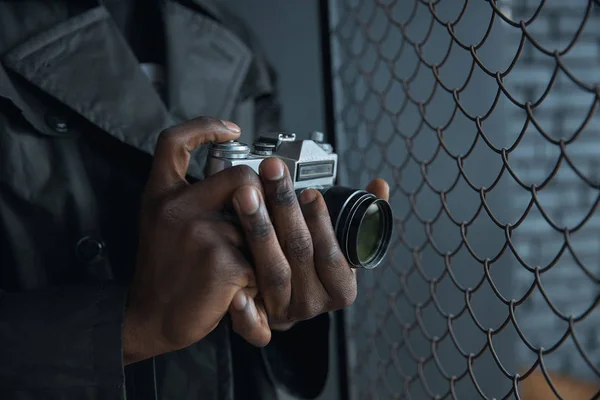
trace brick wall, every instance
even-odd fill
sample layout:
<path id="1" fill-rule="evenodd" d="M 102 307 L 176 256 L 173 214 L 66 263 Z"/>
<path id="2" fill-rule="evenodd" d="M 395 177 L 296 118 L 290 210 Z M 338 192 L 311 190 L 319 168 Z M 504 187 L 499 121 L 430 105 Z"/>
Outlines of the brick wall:
<path id="1" fill-rule="evenodd" d="M 575 0 L 557 0 L 546 2 L 539 15 L 527 30 L 540 45 L 552 52 L 565 49 L 585 19 L 585 26 L 574 46 L 560 58 L 567 70 L 586 87 L 578 86 L 564 71 L 560 70 L 548 95 L 534 110 L 533 115 L 548 136 L 553 139 L 569 141 L 580 128 L 585 118 L 590 119 L 575 140 L 566 145 L 566 153 L 585 180 L 581 177 L 563 160 L 555 176 L 539 191 L 538 196 L 545 212 L 559 227 L 574 228 L 585 218 L 589 218 L 578 231 L 570 234 L 575 254 L 591 275 L 585 273 L 568 251 L 542 276 L 543 287 L 556 309 L 566 316 L 577 317 L 595 302 L 599 293 L 600 265 L 600 215 L 594 204 L 599 200 L 600 168 L 600 106 L 590 112 L 593 106 L 598 106 L 598 94 L 588 89 L 600 88 L 600 6 L 594 6 L 588 18 L 584 18 L 589 1 Z M 522 141 L 510 156 L 509 161 L 515 172 L 526 184 L 542 184 L 553 170 L 561 154 L 560 147 L 552 143 L 530 123 Z M 507 87 L 519 101 L 536 102 L 547 89 L 557 63 L 554 57 L 545 54 L 527 41 L 520 59 L 506 79 Z M 516 230 L 513 237 L 518 253 L 532 266 L 544 267 L 552 261 L 565 242 L 564 235 L 553 227 L 535 207 L 526 219 Z M 568 328 L 568 322 L 561 319 L 550 308 L 540 291 L 536 290 L 535 294 L 523 304 L 518 315 L 518 321 L 533 345 L 548 348 L 555 344 Z M 558 350 L 544 358 L 545 366 L 552 370 L 583 378 L 599 379 L 580 354 L 572 339 L 567 339 Z M 597 366 L 600 361 L 600 313 L 596 308 L 585 320 L 575 323 L 575 334 L 590 361 Z M 504 10 L 516 21 L 529 19 L 539 4 L 539 0 L 515 1 L 510 4 L 505 2 Z M 509 107 L 509 136 L 516 137 L 523 127 L 526 112 L 516 107 Z M 525 293 L 532 283 L 535 275 L 520 265 L 516 269 L 517 293 Z M 515 187 L 510 198 L 514 207 L 522 211 L 533 197 L 527 190 Z M 519 344 L 518 353 L 522 364 L 530 365 L 535 357 L 524 345 Z M 521 34 L 520 29 L 510 28 L 507 34 L 517 41 Z"/>

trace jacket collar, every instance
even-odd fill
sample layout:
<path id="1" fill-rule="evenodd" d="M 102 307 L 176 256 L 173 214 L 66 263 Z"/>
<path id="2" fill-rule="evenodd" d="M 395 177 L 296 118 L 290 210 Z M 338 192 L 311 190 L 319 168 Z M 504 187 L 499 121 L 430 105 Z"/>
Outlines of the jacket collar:
<path id="1" fill-rule="evenodd" d="M 175 1 L 166 1 L 164 11 L 167 58 L 167 101 L 165 105 L 141 70 L 138 62 L 105 7 L 100 5 L 64 21 L 28 39 L 3 55 L 1 62 L 5 68 L 17 74 L 109 134 L 130 145 L 152 155 L 158 134 L 168 126 L 202 115 L 229 118 L 235 105 L 236 97 L 251 62 L 251 52 L 237 37 L 218 22 Z M 0 95 L 12 99 L 19 107 L 17 95 L 8 85 L 0 85 Z M 217 9 L 210 0 L 193 0 L 199 5 L 218 16 Z M 50 129 L 42 128 L 39 119 L 32 118 L 35 126 L 47 134 L 54 134 Z M 192 175 L 200 176 L 201 163 L 191 166 Z M 27 117 L 28 107 L 21 102 L 23 114 Z"/>

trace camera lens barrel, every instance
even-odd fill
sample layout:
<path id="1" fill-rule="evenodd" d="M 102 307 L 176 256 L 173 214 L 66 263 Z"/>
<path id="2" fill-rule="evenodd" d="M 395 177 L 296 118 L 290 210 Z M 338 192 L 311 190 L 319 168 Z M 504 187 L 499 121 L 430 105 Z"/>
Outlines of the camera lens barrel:
<path id="1" fill-rule="evenodd" d="M 339 244 L 343 253 L 351 267 L 372 269 L 378 266 L 385 257 L 390 245 L 393 228 L 393 217 L 391 208 L 388 202 L 373 195 L 363 190 L 358 190 L 340 186 L 334 186 L 323 189 L 319 189 L 325 200 Z M 298 196 L 302 190 L 297 190 Z"/>

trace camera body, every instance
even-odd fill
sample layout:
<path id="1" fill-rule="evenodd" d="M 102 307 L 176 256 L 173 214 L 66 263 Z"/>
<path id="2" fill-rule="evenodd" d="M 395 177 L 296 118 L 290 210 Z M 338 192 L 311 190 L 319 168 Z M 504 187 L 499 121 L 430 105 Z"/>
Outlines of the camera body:
<path id="1" fill-rule="evenodd" d="M 235 141 L 219 143 L 213 143 L 210 148 L 206 165 L 206 176 L 210 176 L 224 169 L 239 165 L 247 165 L 258 173 L 260 163 L 265 159 L 271 157 L 276 157 L 282 160 L 287 166 L 293 181 L 295 189 L 316 188 L 325 188 L 334 185 L 337 174 L 338 156 L 333 152 L 330 144 L 323 142 L 323 134 L 319 132 L 313 132 L 310 140 L 296 140 L 296 135 L 292 133 L 270 133 L 261 135 L 253 144 L 251 148 L 246 144 Z"/>
<path id="2" fill-rule="evenodd" d="M 277 132 L 260 135 L 251 148 L 246 144 L 235 141 L 216 143 L 210 145 L 205 167 L 205 176 L 212 176 L 225 169 L 240 165 L 250 166 L 258 174 L 261 161 L 271 157 L 277 157 L 287 165 L 297 196 L 306 188 L 312 188 L 320 191 L 326 203 L 340 248 L 351 267 L 371 269 L 379 265 L 386 254 L 391 240 L 393 220 L 392 211 L 388 202 L 362 190 L 335 185 L 338 166 L 338 156 L 333 151 L 332 146 L 324 141 L 324 135 L 319 132 L 313 132 L 310 140 L 296 140 L 296 135 L 292 133 L 281 133 Z"/>

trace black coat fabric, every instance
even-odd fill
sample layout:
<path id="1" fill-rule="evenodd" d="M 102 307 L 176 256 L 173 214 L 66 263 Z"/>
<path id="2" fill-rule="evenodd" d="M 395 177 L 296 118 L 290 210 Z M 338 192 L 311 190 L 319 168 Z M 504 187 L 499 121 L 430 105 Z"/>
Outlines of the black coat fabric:
<path id="1" fill-rule="evenodd" d="M 202 114 L 238 122 L 243 128 L 242 140 L 250 142 L 255 131 L 280 129 L 275 75 L 254 39 L 241 22 L 213 1 L 159 1 L 160 30 L 146 36 L 151 46 L 160 42 L 166 74 L 166 93 L 161 97 L 139 67 L 144 46 L 134 46 L 147 35 L 128 35 L 109 4 L 96 1 L 0 0 L 0 399 L 178 399 L 276 399 L 275 386 L 301 397 L 312 398 L 321 390 L 327 377 L 328 314 L 299 324 L 290 331 L 274 335 L 272 343 L 262 350 L 248 345 L 233 333 L 226 318 L 210 335 L 191 347 L 123 368 L 121 330 L 128 285 L 136 257 L 139 202 L 158 135 L 165 128 Z M 201 179 L 206 149 L 201 148 L 193 158 L 189 172 L 190 179 Z"/>

